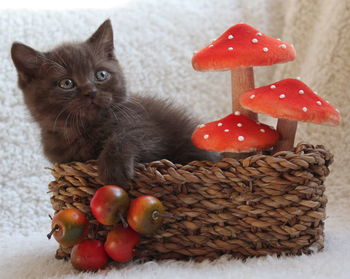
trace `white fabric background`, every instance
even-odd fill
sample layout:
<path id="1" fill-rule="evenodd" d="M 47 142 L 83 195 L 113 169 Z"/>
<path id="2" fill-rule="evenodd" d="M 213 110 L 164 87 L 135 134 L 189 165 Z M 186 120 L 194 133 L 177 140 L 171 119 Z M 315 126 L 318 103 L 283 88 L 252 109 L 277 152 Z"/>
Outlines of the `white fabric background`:
<path id="1" fill-rule="evenodd" d="M 350 236 L 350 192 L 349 188 L 350 176 L 347 168 L 349 161 L 349 115 L 350 97 L 347 86 L 350 70 L 350 34 L 349 29 L 350 17 L 348 1 L 266 0 L 247 1 L 241 0 L 182 0 L 135 0 L 114 8 L 81 10 L 0 10 L 0 160 L 0 278 L 116 278 L 236 278 L 349 278 Z M 230 81 L 228 72 L 195 72 L 191 66 L 192 53 L 205 45 L 235 23 L 243 21 L 272 36 L 279 37 L 295 45 L 298 57 L 295 62 L 281 65 L 256 69 L 256 85 L 261 86 L 283 78 L 301 76 L 303 80 L 341 110 L 344 120 L 341 126 L 337 128 L 300 123 L 297 139 L 317 144 L 324 144 L 332 150 L 336 156 L 331 175 L 327 181 L 327 192 L 329 199 L 326 227 L 326 243 L 325 251 L 317 255 L 277 259 L 273 257 L 249 260 L 246 264 L 239 261 L 222 259 L 216 263 L 190 263 L 170 262 L 128 266 L 120 270 L 108 270 L 95 274 L 79 274 L 71 268 L 70 264 L 54 259 L 56 243 L 45 238 L 50 226 L 48 214 L 52 213 L 47 192 L 47 184 L 52 179 L 45 167 L 50 165 L 42 155 L 38 127 L 31 121 L 16 84 L 16 74 L 10 58 L 10 45 L 15 40 L 23 42 L 39 50 L 46 50 L 65 40 L 82 40 L 88 37 L 107 17 L 111 18 L 114 29 L 117 54 L 123 66 L 131 90 L 172 98 L 174 103 L 187 107 L 196 116 L 204 121 L 213 120 L 230 112 Z"/>

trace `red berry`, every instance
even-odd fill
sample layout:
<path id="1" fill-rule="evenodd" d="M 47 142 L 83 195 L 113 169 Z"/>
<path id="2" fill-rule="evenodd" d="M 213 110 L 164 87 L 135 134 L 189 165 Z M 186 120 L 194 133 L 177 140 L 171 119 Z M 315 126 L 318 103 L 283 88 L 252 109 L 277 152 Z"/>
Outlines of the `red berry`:
<path id="1" fill-rule="evenodd" d="M 118 262 L 126 262 L 130 261 L 133 257 L 134 253 L 134 247 L 139 243 L 140 239 L 139 234 L 133 230 L 129 227 L 125 228 L 121 225 L 117 225 L 113 230 L 108 233 L 106 241 L 104 246 L 107 253 L 112 259 Z"/>
<path id="2" fill-rule="evenodd" d="M 95 271 L 104 268 L 107 264 L 108 257 L 104 249 L 103 243 L 98 240 L 86 240 L 81 242 L 74 246 L 71 252 L 71 262 L 74 268 L 84 271 Z"/>
<path id="3" fill-rule="evenodd" d="M 88 233 L 88 226 L 89 222 L 85 216 L 80 210 L 73 208 L 68 208 L 70 209 L 65 209 L 58 212 L 52 219 L 52 232 L 48 234 L 49 239 L 52 234 L 58 243 L 65 247 L 69 247 L 75 245 L 86 237 Z"/>
<path id="4" fill-rule="evenodd" d="M 151 234 L 155 232 L 163 223 L 163 219 L 160 215 L 164 214 L 164 207 L 162 203 L 155 197 L 147 195 L 148 196 L 141 196 L 135 199 L 131 202 L 130 207 L 128 213 L 128 223 L 133 229 L 141 234 Z"/>
<path id="5" fill-rule="evenodd" d="M 129 205 L 129 199 L 128 195 L 125 190 L 120 187 L 112 185 L 107 185 L 109 186 L 104 186 L 98 189 L 93 197 L 90 202 L 91 211 L 95 217 L 101 224 L 106 225 L 113 225 L 119 222 L 122 217 L 126 212 Z"/>

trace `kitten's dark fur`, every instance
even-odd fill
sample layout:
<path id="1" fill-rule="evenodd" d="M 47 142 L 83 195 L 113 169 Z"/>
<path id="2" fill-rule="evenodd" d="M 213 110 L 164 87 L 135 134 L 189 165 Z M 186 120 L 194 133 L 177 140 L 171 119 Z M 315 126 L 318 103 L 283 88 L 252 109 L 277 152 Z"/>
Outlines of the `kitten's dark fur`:
<path id="1" fill-rule="evenodd" d="M 100 179 L 105 183 L 124 185 L 133 177 L 135 162 L 146 162 L 166 158 L 174 162 L 185 163 L 192 160 L 213 159 L 212 154 L 198 149 L 193 146 L 190 138 L 196 123 L 181 110 L 176 109 L 165 102 L 147 97 L 128 97 L 122 70 L 114 54 L 113 33 L 111 22 L 107 19 L 87 41 L 80 43 L 74 43 L 64 44 L 47 53 L 39 52 L 25 45 L 18 43 L 13 44 L 11 54 L 18 73 L 18 83 L 24 94 L 24 99 L 33 117 L 40 124 L 44 153 L 52 163 L 59 163 L 97 159 Z M 71 79 L 75 85 L 72 89 L 63 89 L 57 85 L 64 79 Z M 110 75 L 105 81 L 96 81 L 96 71 L 106 70 Z"/>

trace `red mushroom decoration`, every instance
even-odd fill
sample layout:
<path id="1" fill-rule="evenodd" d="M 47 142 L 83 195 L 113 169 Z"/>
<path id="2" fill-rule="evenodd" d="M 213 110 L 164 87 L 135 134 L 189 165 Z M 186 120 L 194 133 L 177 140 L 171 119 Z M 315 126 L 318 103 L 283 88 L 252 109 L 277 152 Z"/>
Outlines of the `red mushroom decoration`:
<path id="1" fill-rule="evenodd" d="M 278 133 L 273 129 L 267 125 L 259 123 L 241 114 L 238 110 L 235 114 L 231 114 L 219 120 L 205 124 L 198 125 L 192 135 L 192 141 L 194 145 L 201 149 L 222 152 L 247 152 L 269 148 L 273 146 L 278 141 L 279 137 Z"/>
<path id="2" fill-rule="evenodd" d="M 341 119 L 339 111 L 332 106 L 326 101 L 320 97 L 305 84 L 299 80 L 295 79 L 286 79 L 275 83 L 248 91 L 240 97 L 240 102 L 243 107 L 258 113 L 263 113 L 279 119 L 277 126 L 277 131 L 281 134 L 281 139 L 274 148 L 275 152 L 283 150 L 292 150 L 294 145 L 294 140 L 298 121 L 310 122 L 318 124 L 338 125 Z"/>
<path id="3" fill-rule="evenodd" d="M 218 38 L 210 44 L 195 53 L 192 59 L 192 64 L 194 69 L 199 71 L 222 70 L 231 70 L 232 84 L 232 103 L 233 111 L 239 111 L 243 114 L 253 119 L 256 119 L 256 114 L 242 108 L 238 101 L 240 95 L 244 92 L 254 88 L 254 81 L 253 66 L 261 66 L 272 65 L 278 63 L 282 63 L 294 60 L 297 55 L 293 46 L 274 38 L 268 36 L 246 24 L 238 24 L 231 27 Z"/>

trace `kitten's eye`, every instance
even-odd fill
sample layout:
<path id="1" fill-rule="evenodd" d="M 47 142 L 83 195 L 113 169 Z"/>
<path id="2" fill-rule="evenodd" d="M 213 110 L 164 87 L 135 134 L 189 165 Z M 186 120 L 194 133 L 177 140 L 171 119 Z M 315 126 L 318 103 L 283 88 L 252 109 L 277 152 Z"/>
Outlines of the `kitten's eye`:
<path id="1" fill-rule="evenodd" d="M 64 79 L 60 81 L 59 80 L 58 86 L 61 88 L 66 90 L 74 88 L 75 84 L 74 83 L 71 79 Z"/>
<path id="2" fill-rule="evenodd" d="M 97 71 L 95 75 L 97 80 L 99 81 L 103 81 L 107 80 L 110 76 L 110 75 L 107 71 L 103 70 L 99 71 Z"/>

